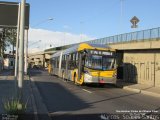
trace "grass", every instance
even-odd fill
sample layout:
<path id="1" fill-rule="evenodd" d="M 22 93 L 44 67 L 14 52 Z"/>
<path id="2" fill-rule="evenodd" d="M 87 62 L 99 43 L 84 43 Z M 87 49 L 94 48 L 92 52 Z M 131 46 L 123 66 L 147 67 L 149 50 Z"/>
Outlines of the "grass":
<path id="1" fill-rule="evenodd" d="M 3 102 L 4 110 L 5 110 L 7 114 L 13 115 L 24 114 L 27 108 L 28 100 L 26 102 L 22 102 L 19 98 L 7 98 L 9 99 L 5 99 Z"/>

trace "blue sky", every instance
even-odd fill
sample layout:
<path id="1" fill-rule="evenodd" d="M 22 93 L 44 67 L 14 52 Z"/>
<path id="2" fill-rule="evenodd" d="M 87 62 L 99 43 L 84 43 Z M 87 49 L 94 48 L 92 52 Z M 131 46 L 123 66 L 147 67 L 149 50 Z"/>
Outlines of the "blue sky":
<path id="1" fill-rule="evenodd" d="M 160 26 L 160 21 L 159 23 L 160 16 L 159 11 L 160 13 L 160 0 L 121 0 L 123 1 L 122 8 L 122 18 L 121 15 L 121 7 L 120 0 L 44 0 L 27 0 L 31 5 L 31 22 L 31 26 L 39 21 L 43 20 L 49 17 L 53 17 L 55 19 L 54 22 L 50 23 L 46 23 L 38 27 L 40 27 L 46 29 L 58 31 L 65 31 L 75 33 L 77 34 L 82 33 L 95 37 L 99 38 L 100 37 L 117 34 L 118 33 L 123 33 L 133 31 L 130 26 L 131 26 L 130 20 L 133 16 L 137 16 L 140 20 L 139 24 L 139 28 L 133 30 L 146 29 Z M 64 26 L 68 26 L 69 27 L 64 27 Z"/>
<path id="2" fill-rule="evenodd" d="M 30 13 L 30 25 L 32 29 L 39 29 L 46 30 L 54 32 L 68 33 L 74 35 L 78 35 L 82 34 L 87 37 L 85 39 L 100 38 L 123 33 L 158 27 L 160 26 L 160 0 L 26 0 L 30 5 L 31 6 Z M 139 28 L 133 29 L 132 30 L 130 20 L 133 16 L 137 16 L 138 17 L 140 21 L 138 24 Z M 38 23 L 40 23 L 50 17 L 54 18 L 54 20 L 52 21 L 45 22 L 39 25 L 35 28 L 32 27 Z M 15 2 L 19 0 L 7 0 L 9 1 L 13 1 Z M 121 9 L 121 2 L 119 1 L 122 1 L 122 12 Z M 34 38 L 36 37 L 35 35 Z"/>

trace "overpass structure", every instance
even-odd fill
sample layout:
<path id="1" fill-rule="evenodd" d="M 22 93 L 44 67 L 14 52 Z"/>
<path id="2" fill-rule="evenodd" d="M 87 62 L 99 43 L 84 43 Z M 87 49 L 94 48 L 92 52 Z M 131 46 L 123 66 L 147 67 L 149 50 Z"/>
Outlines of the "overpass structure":
<path id="1" fill-rule="evenodd" d="M 117 49 L 117 53 L 118 60 L 117 62 L 119 66 L 123 66 L 123 80 L 127 82 L 130 82 L 142 84 L 148 84 L 148 85 L 160 87 L 160 27 L 156 28 L 145 30 L 134 32 L 117 35 L 94 40 L 90 41 L 88 41 L 89 43 L 106 44 L 110 45 L 110 47 Z"/>

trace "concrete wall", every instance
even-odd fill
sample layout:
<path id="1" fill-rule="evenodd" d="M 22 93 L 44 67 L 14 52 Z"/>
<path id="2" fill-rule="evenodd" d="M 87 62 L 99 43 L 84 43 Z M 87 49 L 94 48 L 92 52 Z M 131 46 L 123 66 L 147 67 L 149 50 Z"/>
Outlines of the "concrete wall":
<path id="1" fill-rule="evenodd" d="M 159 86 L 160 88 L 160 50 L 134 50 L 130 51 L 124 51 L 123 58 L 123 65 L 124 69 L 123 76 L 125 81 L 130 82 L 144 84 L 146 84 L 154 86 Z"/>
<path id="2" fill-rule="evenodd" d="M 151 40 L 147 40 L 139 41 L 126 42 L 122 43 L 110 44 L 110 47 L 120 50 L 126 50 L 141 49 L 160 49 L 160 39 L 155 39 Z"/>
<path id="3" fill-rule="evenodd" d="M 154 39 L 151 41 L 147 40 L 139 41 L 126 42 L 124 43 L 110 44 L 110 48 L 111 47 L 118 50 L 119 52 L 120 50 L 123 57 L 123 68 L 124 66 L 123 73 L 123 79 L 128 82 L 138 83 L 142 84 L 146 84 L 160 87 L 160 39 Z"/>

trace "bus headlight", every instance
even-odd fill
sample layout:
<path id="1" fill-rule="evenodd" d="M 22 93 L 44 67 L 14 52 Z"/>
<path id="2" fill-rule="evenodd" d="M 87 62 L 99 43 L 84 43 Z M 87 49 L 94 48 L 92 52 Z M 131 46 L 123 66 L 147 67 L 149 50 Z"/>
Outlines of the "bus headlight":
<path id="1" fill-rule="evenodd" d="M 92 76 L 88 74 L 85 74 L 84 77 L 84 82 L 92 82 Z"/>

